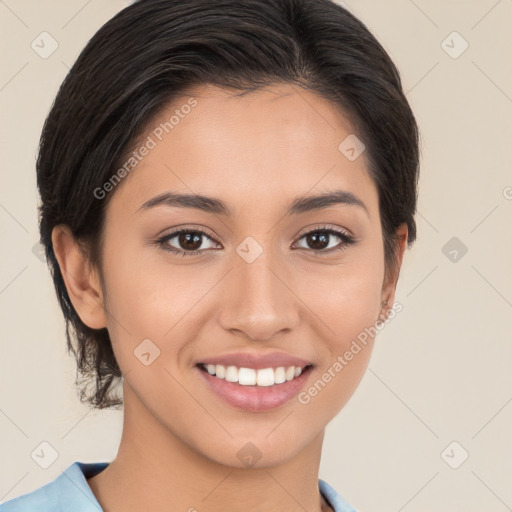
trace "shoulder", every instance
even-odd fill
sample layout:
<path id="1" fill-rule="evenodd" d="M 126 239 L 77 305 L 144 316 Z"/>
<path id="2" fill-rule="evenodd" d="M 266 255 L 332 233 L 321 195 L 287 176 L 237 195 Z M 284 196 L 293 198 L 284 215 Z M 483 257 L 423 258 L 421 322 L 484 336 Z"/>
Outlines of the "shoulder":
<path id="1" fill-rule="evenodd" d="M 79 510 L 83 512 L 101 512 L 101 508 L 85 479 L 92 476 L 106 468 L 108 463 L 104 462 L 92 463 L 85 463 L 76 461 L 52 481 L 30 492 L 14 498 L 0 505 L 0 512 L 27 512 L 36 510 L 40 512 Z"/>
<path id="2" fill-rule="evenodd" d="M 325 481 L 319 478 L 319 489 L 322 494 L 330 504 L 334 511 L 335 512 L 357 512 L 357 510 L 350 505 L 342 496 L 338 494 L 336 490 Z"/>

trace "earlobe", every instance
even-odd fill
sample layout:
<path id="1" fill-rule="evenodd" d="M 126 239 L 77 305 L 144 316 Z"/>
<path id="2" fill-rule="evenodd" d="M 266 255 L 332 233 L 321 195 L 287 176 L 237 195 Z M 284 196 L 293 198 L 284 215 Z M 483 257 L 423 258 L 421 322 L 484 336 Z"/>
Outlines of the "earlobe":
<path id="1" fill-rule="evenodd" d="M 53 228 L 52 235 L 52 245 L 70 299 L 77 313 L 84 324 L 93 329 L 99 329 L 107 326 L 106 317 L 100 280 L 98 274 L 91 267 L 68 226 L 60 225 Z"/>

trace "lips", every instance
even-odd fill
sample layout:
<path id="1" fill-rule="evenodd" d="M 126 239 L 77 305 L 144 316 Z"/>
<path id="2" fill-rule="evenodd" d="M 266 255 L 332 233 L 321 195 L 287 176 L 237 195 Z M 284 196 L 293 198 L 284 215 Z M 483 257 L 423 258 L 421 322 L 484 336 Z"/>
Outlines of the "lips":
<path id="1" fill-rule="evenodd" d="M 230 405 L 238 409 L 254 412 L 270 411 L 283 405 L 297 395 L 309 379 L 314 365 L 310 361 L 281 352 L 262 354 L 241 352 L 205 358 L 196 364 L 200 378 L 214 394 Z"/>
<path id="2" fill-rule="evenodd" d="M 257 370 L 259 369 L 285 367 L 291 367 L 291 366 L 304 368 L 309 365 L 313 364 L 307 360 L 281 352 L 277 352 L 264 354 L 248 353 L 239 352 L 212 357 L 208 357 L 198 362 L 198 364 L 232 366 L 250 368 Z"/>
<path id="3" fill-rule="evenodd" d="M 257 385 L 241 385 L 238 383 L 227 381 L 210 374 L 206 371 L 200 369 L 201 365 L 197 365 L 197 373 L 200 378 L 214 395 L 218 396 L 224 402 L 235 408 L 251 412 L 262 412 L 272 410 L 284 405 L 292 400 L 304 387 L 312 374 L 312 366 L 307 366 L 305 370 L 297 377 L 283 383 L 261 387 Z"/>

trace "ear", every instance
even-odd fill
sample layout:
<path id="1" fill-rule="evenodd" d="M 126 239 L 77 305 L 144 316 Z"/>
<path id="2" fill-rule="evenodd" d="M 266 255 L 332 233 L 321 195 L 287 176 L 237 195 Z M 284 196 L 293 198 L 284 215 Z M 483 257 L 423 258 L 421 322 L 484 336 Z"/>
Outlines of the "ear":
<path id="1" fill-rule="evenodd" d="M 107 326 L 101 283 L 97 272 L 92 269 L 90 263 L 83 253 L 68 226 L 60 225 L 53 228 L 52 233 L 52 240 L 53 248 L 71 302 L 82 322 L 90 328 L 99 329 Z"/>
<path id="2" fill-rule="evenodd" d="M 394 268 L 387 268 L 382 289 L 381 304 L 381 315 L 384 319 L 388 316 L 388 311 L 392 306 L 394 302 L 396 287 L 400 271 L 407 242 L 408 234 L 407 224 L 403 222 L 397 229 L 395 233 L 398 240 L 394 248 L 396 256 L 396 264 Z"/>

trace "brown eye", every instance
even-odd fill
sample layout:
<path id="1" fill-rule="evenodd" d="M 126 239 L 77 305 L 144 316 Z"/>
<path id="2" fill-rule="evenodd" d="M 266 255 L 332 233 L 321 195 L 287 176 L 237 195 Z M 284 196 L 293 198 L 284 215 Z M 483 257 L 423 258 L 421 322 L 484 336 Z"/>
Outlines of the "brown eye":
<path id="1" fill-rule="evenodd" d="M 317 249 L 325 249 L 329 245 L 329 241 L 332 235 L 324 232 L 316 232 L 314 233 L 310 233 L 305 236 L 306 242 L 310 248 Z"/>
<path id="2" fill-rule="evenodd" d="M 177 235 L 178 245 L 182 248 L 189 250 L 197 250 L 200 248 L 202 240 L 202 235 L 195 233 L 181 233 Z"/>
<path id="3" fill-rule="evenodd" d="M 345 248 L 355 242 L 355 239 L 351 236 L 344 232 L 330 228 L 322 228 L 307 233 L 301 236 L 299 240 L 305 240 L 307 246 L 302 248 L 309 249 L 315 252 L 323 252 L 330 253 L 330 252 Z M 336 238 L 339 241 L 336 243 Z"/>
<path id="4" fill-rule="evenodd" d="M 219 245 L 205 232 L 198 229 L 184 229 L 182 228 L 166 235 L 160 238 L 157 242 L 163 249 L 172 252 L 185 256 L 199 254 L 216 245 Z M 204 247 L 205 238 L 213 245 L 209 247 Z"/>

